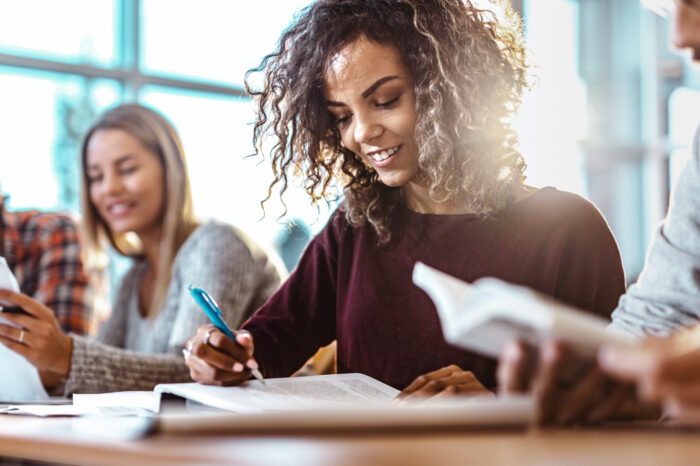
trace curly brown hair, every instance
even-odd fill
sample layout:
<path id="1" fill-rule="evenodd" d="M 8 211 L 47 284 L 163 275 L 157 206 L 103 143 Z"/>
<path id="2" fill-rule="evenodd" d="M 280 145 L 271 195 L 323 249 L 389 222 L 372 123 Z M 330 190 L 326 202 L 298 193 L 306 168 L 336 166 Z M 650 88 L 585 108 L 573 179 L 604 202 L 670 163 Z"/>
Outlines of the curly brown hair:
<path id="1" fill-rule="evenodd" d="M 392 188 L 383 184 L 374 170 L 341 144 L 341 136 L 324 97 L 324 75 L 330 61 L 342 48 L 361 36 L 396 49 L 413 77 L 417 118 L 415 133 L 419 149 L 419 175 L 424 179 L 433 200 L 455 202 L 466 211 L 484 215 L 500 211 L 514 198 L 516 190 L 523 186 L 525 163 L 517 149 L 518 139 L 511 122 L 528 82 L 520 19 L 505 2 L 498 1 L 502 15 L 478 8 L 469 0 L 318 0 L 300 12 L 295 21 L 281 36 L 276 51 L 265 57 L 257 68 L 250 70 L 246 77 L 246 90 L 257 99 L 257 118 L 253 138 L 256 154 L 264 154 L 263 141 L 270 136 L 275 140 L 270 152 L 274 176 L 264 205 L 278 186 L 281 198 L 288 186 L 288 176 L 301 173 L 304 178 L 304 188 L 315 203 L 331 194 L 334 180 L 340 180 L 346 198 L 342 206 L 352 226 L 368 220 L 383 241 L 389 239 L 391 213 L 401 198 L 401 188 Z M 256 73 L 264 73 L 263 89 L 253 90 L 249 78 Z"/>

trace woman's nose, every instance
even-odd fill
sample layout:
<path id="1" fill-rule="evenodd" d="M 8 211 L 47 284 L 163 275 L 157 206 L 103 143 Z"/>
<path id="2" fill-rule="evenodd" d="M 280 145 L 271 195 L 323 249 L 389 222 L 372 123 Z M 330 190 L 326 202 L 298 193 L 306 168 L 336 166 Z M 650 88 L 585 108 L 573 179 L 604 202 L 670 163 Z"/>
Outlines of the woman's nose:
<path id="1" fill-rule="evenodd" d="M 355 121 L 354 136 L 356 143 L 366 143 L 381 135 L 383 130 L 381 125 L 374 121 L 368 118 L 363 118 L 357 117 Z"/>
<path id="2" fill-rule="evenodd" d="M 102 185 L 102 191 L 109 194 L 117 193 L 121 190 L 123 186 L 120 178 L 117 174 L 112 171 L 108 171 L 108 172 L 104 174 L 104 177 Z"/>

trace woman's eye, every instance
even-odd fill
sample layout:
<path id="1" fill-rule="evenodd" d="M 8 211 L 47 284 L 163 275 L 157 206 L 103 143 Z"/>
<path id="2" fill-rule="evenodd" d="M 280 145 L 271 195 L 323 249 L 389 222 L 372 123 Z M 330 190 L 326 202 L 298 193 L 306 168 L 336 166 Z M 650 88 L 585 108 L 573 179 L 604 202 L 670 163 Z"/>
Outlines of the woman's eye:
<path id="1" fill-rule="evenodd" d="M 91 175 L 88 175 L 87 178 L 88 184 L 99 182 L 103 179 L 103 175 L 99 174 L 95 174 Z"/>
<path id="2" fill-rule="evenodd" d="M 383 102 L 379 102 L 378 101 L 377 106 L 384 107 L 389 107 L 397 102 L 401 96 L 401 93 L 394 98 L 390 99 L 389 101 Z"/>
<path id="3" fill-rule="evenodd" d="M 348 116 L 335 117 L 335 121 L 336 125 L 341 126 L 343 126 L 349 122 L 350 118 L 349 114 Z"/>
<path id="4" fill-rule="evenodd" d="M 137 167 L 135 166 L 130 166 L 126 167 L 122 167 L 120 170 L 120 173 L 124 175 L 127 175 L 133 173 L 137 170 Z"/>

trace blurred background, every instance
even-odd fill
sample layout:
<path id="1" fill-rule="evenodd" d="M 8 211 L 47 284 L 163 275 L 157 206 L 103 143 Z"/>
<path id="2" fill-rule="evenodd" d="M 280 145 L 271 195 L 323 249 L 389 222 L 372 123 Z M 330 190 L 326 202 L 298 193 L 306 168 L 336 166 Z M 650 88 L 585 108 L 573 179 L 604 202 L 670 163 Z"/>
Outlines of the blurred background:
<path id="1" fill-rule="evenodd" d="M 307 0 L 0 0 L 0 187 L 9 197 L 9 209 L 40 208 L 79 211 L 78 160 L 82 135 L 97 113 L 122 101 L 139 101 L 167 114 L 182 136 L 191 177 L 195 208 L 200 218 L 218 218 L 242 227 L 261 242 L 276 247 L 290 268 L 310 235 L 322 229 L 332 206 L 312 207 L 300 189 L 293 190 L 287 198 L 287 216 L 279 202 L 270 202 L 264 219 L 259 203 L 266 195 L 271 174 L 267 164 L 243 156 L 252 153 L 252 106 L 243 89 L 244 72 L 273 50 L 278 36 Z M 700 121 L 700 74 L 692 68 L 689 58 L 668 49 L 668 21 L 648 10 L 637 0 L 511 0 L 524 17 L 526 37 L 538 84 L 525 100 L 518 122 L 529 185 L 552 186 L 582 195 L 597 205 L 608 221 L 620 246 L 628 281 L 634 281 L 641 270 L 651 234 L 666 212 L 670 189 L 686 159 L 695 125 Z"/>

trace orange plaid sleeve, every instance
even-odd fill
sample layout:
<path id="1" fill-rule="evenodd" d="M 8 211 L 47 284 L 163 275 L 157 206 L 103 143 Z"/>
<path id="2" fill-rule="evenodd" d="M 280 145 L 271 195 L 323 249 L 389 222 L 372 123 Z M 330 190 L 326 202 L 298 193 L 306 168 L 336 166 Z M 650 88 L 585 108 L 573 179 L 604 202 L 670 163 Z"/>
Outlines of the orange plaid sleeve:
<path id="1" fill-rule="evenodd" d="M 53 310 L 60 325 L 65 331 L 83 335 L 88 332 L 90 320 L 90 300 L 88 278 L 84 267 L 78 226 L 69 216 L 52 213 L 34 212 L 19 212 L 24 218 L 16 224 L 15 265 L 14 270 L 22 291 Z"/>

